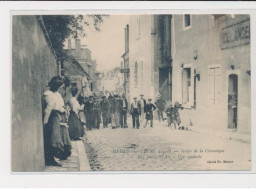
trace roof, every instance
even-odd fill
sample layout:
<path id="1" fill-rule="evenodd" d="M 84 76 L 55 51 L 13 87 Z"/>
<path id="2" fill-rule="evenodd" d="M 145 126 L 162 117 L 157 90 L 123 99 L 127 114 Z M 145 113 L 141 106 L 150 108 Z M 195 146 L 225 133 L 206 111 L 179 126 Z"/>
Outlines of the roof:
<path id="1" fill-rule="evenodd" d="M 85 74 L 89 79 L 89 75 L 84 69 L 81 65 L 75 58 L 74 56 L 70 55 L 68 55 L 68 60 L 65 61 L 64 64 L 65 62 L 64 67 L 65 71 L 69 73 L 70 74 L 78 74 L 82 75 Z M 69 62 L 71 63 L 68 63 Z M 69 65 L 71 66 L 68 66 Z"/>

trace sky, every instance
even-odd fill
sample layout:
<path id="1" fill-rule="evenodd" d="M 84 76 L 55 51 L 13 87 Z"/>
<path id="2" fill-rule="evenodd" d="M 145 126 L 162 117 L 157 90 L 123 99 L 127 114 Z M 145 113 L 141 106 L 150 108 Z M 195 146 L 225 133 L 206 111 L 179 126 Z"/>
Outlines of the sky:
<path id="1" fill-rule="evenodd" d="M 87 36 L 85 38 L 81 38 L 81 45 L 86 45 L 91 50 L 92 54 L 92 59 L 96 59 L 98 65 L 97 70 L 102 71 L 111 69 L 115 67 L 120 66 L 121 61 L 121 57 L 124 53 L 124 44 L 125 42 L 124 35 L 125 37 L 124 30 L 126 26 L 129 22 L 129 15 L 110 15 L 109 17 L 104 19 L 104 22 L 101 26 L 101 31 L 97 32 L 91 29 L 86 29 Z M 72 47 L 74 47 L 74 40 L 72 40 Z"/>

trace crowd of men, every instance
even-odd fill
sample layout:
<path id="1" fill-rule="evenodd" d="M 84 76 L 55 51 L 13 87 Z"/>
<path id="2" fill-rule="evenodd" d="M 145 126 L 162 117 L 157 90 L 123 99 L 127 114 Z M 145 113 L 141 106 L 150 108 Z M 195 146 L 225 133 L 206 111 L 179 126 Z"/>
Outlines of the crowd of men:
<path id="1" fill-rule="evenodd" d="M 102 122 L 104 128 L 110 126 L 114 129 L 119 128 L 128 128 L 127 122 L 128 106 L 128 102 L 124 93 L 121 95 L 109 93 L 107 97 L 103 95 L 96 96 L 96 95 L 91 96 L 87 97 L 79 96 L 78 100 L 80 104 L 83 109 L 79 112 L 84 112 L 85 120 L 84 124 L 88 130 L 99 129 Z M 132 117 L 132 122 L 133 128 L 140 129 L 141 123 L 145 128 L 149 120 L 150 122 L 150 126 L 153 127 L 153 112 L 156 108 L 155 104 L 151 103 L 152 99 L 150 98 L 146 102 L 142 93 L 139 100 L 137 100 L 137 97 L 134 97 L 133 101 L 131 102 L 130 113 Z M 145 124 L 144 119 L 147 119 Z M 157 104 L 157 108 L 159 107 Z"/>

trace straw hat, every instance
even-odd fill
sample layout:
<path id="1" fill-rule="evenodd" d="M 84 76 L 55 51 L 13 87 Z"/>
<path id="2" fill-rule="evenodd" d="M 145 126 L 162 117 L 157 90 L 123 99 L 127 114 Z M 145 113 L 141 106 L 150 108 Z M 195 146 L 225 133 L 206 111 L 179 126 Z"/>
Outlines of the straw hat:
<path id="1" fill-rule="evenodd" d="M 161 97 L 161 94 L 159 93 L 157 93 L 156 97 L 159 98 Z"/>

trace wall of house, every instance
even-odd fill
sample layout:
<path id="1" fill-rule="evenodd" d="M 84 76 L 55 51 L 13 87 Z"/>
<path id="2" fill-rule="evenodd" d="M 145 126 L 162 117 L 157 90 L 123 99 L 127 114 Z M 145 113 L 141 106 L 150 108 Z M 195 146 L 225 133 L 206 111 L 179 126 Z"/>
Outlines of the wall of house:
<path id="1" fill-rule="evenodd" d="M 250 69 L 250 44 L 244 44 L 239 46 L 222 49 L 220 45 L 220 39 L 221 31 L 229 26 L 238 24 L 242 21 L 247 20 L 248 16 L 244 15 L 237 16 L 232 19 L 230 15 L 216 19 L 211 15 L 192 15 L 192 25 L 190 29 L 184 30 L 183 25 L 183 15 L 174 15 L 174 34 L 173 36 L 175 52 L 173 66 L 173 102 L 178 101 L 182 104 L 182 71 L 184 67 L 188 66 L 192 67 L 192 71 L 200 74 L 200 81 L 196 80 L 196 109 L 181 111 L 183 120 L 184 123 L 189 124 L 191 120 L 194 125 L 208 128 L 227 129 L 228 111 L 228 74 L 235 73 L 239 75 L 238 80 L 238 131 L 246 133 L 250 133 L 250 107 L 251 103 L 250 96 L 250 76 L 245 72 Z M 220 79 L 219 83 L 220 93 L 220 100 L 218 104 L 213 105 L 209 100 L 209 90 L 210 86 L 209 81 L 209 66 L 220 66 Z M 195 50 L 197 53 L 197 58 L 194 60 Z M 231 65 L 235 66 L 233 71 Z"/>
<path id="2" fill-rule="evenodd" d="M 169 100 L 171 95 L 169 94 L 168 83 L 168 68 L 167 70 L 166 68 L 171 66 L 171 19 L 172 15 L 154 15 L 154 29 L 155 35 L 153 35 L 154 43 L 154 75 L 154 84 L 155 94 L 159 92 L 161 93 L 162 97 L 166 99 L 167 100 Z M 159 68 L 165 68 L 165 69 L 163 69 L 166 74 L 162 75 L 159 74 Z M 160 82 L 160 77 L 162 77 L 161 80 L 166 82 Z"/>
<path id="3" fill-rule="evenodd" d="M 152 72 L 152 63 L 151 54 L 152 50 L 151 45 L 152 45 L 151 40 L 151 19 L 152 19 L 150 15 L 133 15 L 130 17 L 129 30 L 130 35 L 129 40 L 129 55 L 130 77 L 130 101 L 132 101 L 135 96 L 139 97 L 140 94 L 144 94 L 144 98 L 153 97 L 154 95 L 153 82 L 151 78 Z M 138 83 L 136 87 L 135 80 L 135 65 L 136 61 L 138 65 Z M 138 27 L 138 17 L 140 22 Z"/>
<path id="4" fill-rule="evenodd" d="M 57 71 L 56 61 L 51 49 L 47 42 L 44 34 L 37 20 L 34 16 L 13 16 L 12 33 L 13 37 L 12 42 L 12 139 L 11 143 L 12 157 L 12 171 L 43 171 L 45 166 L 44 157 L 43 136 L 42 117 L 42 94 L 52 76 L 56 75 Z"/>

